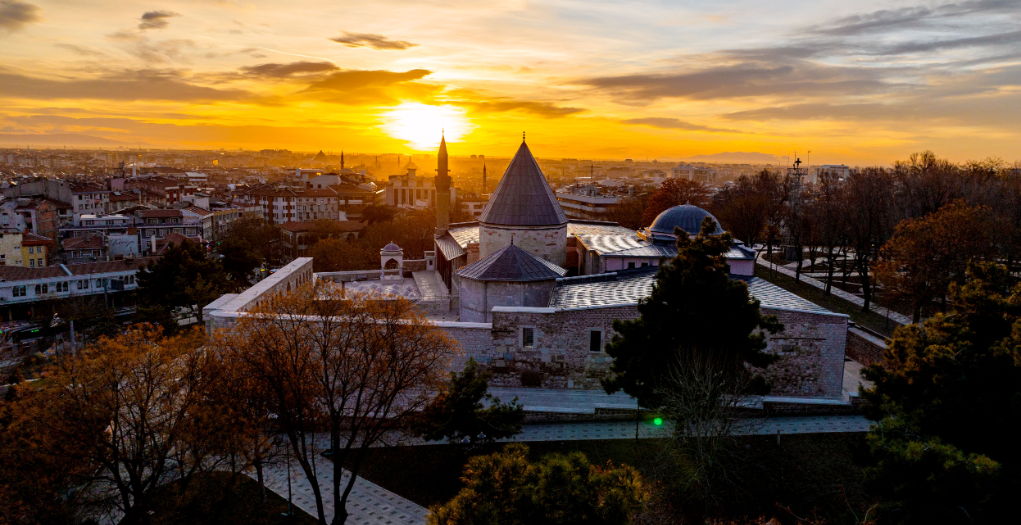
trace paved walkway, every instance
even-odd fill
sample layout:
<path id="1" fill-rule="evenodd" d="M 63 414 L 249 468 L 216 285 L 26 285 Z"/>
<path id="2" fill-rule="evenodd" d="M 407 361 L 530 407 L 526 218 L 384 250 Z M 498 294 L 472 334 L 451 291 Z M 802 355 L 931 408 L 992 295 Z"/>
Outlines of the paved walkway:
<path id="1" fill-rule="evenodd" d="M 871 310 L 879 315 L 888 316 L 890 320 L 894 321 L 902 325 L 912 324 L 911 318 L 879 305 L 873 302 L 870 306 Z M 864 299 L 856 295 L 842 290 L 834 286 L 831 289 L 831 293 L 835 296 L 848 301 L 858 306 L 864 306 Z M 796 278 L 796 271 L 781 265 L 772 264 L 763 258 L 763 254 L 760 255 L 756 262 L 762 266 L 775 269 L 778 272 L 793 278 Z M 821 290 L 825 290 L 825 282 L 816 279 L 808 276 L 802 273 L 800 280 Z"/>
<path id="2" fill-rule="evenodd" d="M 347 523 L 360 525 L 367 524 L 371 525 L 424 524 L 428 513 L 427 509 L 364 479 L 359 477 L 356 481 L 348 500 L 347 507 L 349 514 Z M 292 501 L 295 506 L 314 517 L 318 516 L 313 492 L 310 483 L 296 462 L 291 462 L 291 481 Z M 317 473 L 327 522 L 332 522 L 334 515 L 332 481 L 333 483 L 333 464 L 323 458 L 318 465 Z M 284 498 L 288 498 L 287 474 L 288 470 L 286 464 L 268 467 L 263 471 L 267 488 Z M 344 469 L 340 487 L 343 491 L 350 477 L 349 473 Z M 255 479 L 255 473 L 250 471 L 249 476 Z"/>

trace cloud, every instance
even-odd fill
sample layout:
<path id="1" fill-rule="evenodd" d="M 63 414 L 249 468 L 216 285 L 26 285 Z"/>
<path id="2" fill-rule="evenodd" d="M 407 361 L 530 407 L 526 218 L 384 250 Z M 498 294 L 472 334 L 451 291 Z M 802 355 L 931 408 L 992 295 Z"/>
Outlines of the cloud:
<path id="1" fill-rule="evenodd" d="M 524 101 L 504 99 L 494 99 L 496 100 L 451 102 L 452 104 L 464 107 L 468 107 L 483 113 L 497 113 L 519 111 L 541 117 L 546 118 L 562 117 L 587 111 L 582 108 L 557 106 L 553 103 L 533 101 Z"/>
<path id="2" fill-rule="evenodd" d="M 310 83 L 302 92 L 321 98 L 325 101 L 342 104 L 387 104 L 409 99 L 423 101 L 433 97 L 442 91 L 442 86 L 417 82 L 433 72 L 423 69 L 416 69 L 403 72 L 397 72 L 385 70 L 345 70 L 332 73 L 325 77 Z"/>
<path id="3" fill-rule="evenodd" d="M 1007 33 L 999 33 L 975 37 L 971 37 L 934 41 L 904 43 L 889 47 L 875 53 L 879 55 L 895 55 L 961 48 L 1014 45 L 1021 43 L 1021 30 Z"/>
<path id="4" fill-rule="evenodd" d="M 343 32 L 343 36 L 329 38 L 333 41 L 349 47 L 368 47 L 379 50 L 404 50 L 419 45 L 406 41 L 392 40 L 385 36 L 376 34 L 358 33 Z"/>
<path id="5" fill-rule="evenodd" d="M 141 22 L 138 26 L 138 29 L 142 30 L 155 29 L 161 29 L 166 28 L 169 24 L 169 18 L 181 16 L 179 13 L 168 11 L 159 10 L 146 12 L 141 17 Z"/>
<path id="6" fill-rule="evenodd" d="M 196 43 L 189 39 L 173 39 L 158 41 L 152 40 L 143 33 L 135 33 L 128 31 L 121 31 L 107 35 L 107 37 L 117 42 L 129 53 L 150 64 L 161 64 L 179 61 L 187 62 L 185 52 L 197 47 Z"/>
<path id="7" fill-rule="evenodd" d="M 181 72 L 145 69 L 111 72 L 98 78 L 66 80 L 55 80 L 32 77 L 0 70 L 0 96 L 42 100 L 59 99 L 95 99 L 124 101 L 153 100 L 206 103 L 252 99 L 252 95 L 242 90 L 232 89 L 218 89 L 188 83 Z"/>
<path id="8" fill-rule="evenodd" d="M 934 7 L 926 6 L 916 6 L 890 10 L 881 10 L 870 13 L 845 17 L 836 20 L 829 24 L 813 28 L 809 31 L 818 34 L 848 36 L 900 30 L 927 25 L 934 21 L 940 21 L 972 15 L 1016 12 L 1018 5 L 1017 0 L 971 0 L 963 2 L 945 4 Z"/>
<path id="9" fill-rule="evenodd" d="M 654 117 L 649 117 L 645 118 L 637 118 L 622 120 L 621 122 L 625 124 L 642 125 L 665 129 L 673 129 L 689 131 L 720 132 L 725 133 L 734 133 L 739 131 L 731 129 L 716 128 L 690 123 L 676 118 Z"/>
<path id="10" fill-rule="evenodd" d="M 251 66 L 244 66 L 240 68 L 245 74 L 258 77 L 279 79 L 288 78 L 294 75 L 298 75 L 312 73 L 320 73 L 340 69 L 335 64 L 328 62 L 321 62 L 300 61 L 285 64 L 277 63 L 268 63 Z"/>
<path id="11" fill-rule="evenodd" d="M 660 98 L 719 99 L 771 95 L 794 96 L 827 96 L 857 94 L 871 94 L 886 90 L 889 86 L 868 69 L 818 65 L 807 62 L 799 62 L 797 67 L 790 64 L 763 64 L 747 62 L 706 68 L 700 71 L 677 74 L 643 74 L 583 79 L 574 83 L 608 91 L 621 103 L 647 103 Z"/>
<path id="12" fill-rule="evenodd" d="M 10 33 L 19 30 L 30 24 L 41 20 L 41 9 L 35 5 L 14 0 L 0 0 L 0 33 Z"/>
<path id="13" fill-rule="evenodd" d="M 84 46 L 69 44 L 59 43 L 54 46 L 65 49 L 66 49 L 77 55 L 82 56 L 100 57 L 107 56 L 103 53 Z"/>

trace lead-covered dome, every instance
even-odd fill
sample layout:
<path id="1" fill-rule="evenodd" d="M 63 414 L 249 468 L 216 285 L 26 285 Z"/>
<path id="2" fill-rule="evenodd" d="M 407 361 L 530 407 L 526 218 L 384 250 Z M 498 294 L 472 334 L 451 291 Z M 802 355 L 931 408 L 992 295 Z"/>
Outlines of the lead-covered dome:
<path id="1" fill-rule="evenodd" d="M 712 218 L 716 226 L 713 235 L 719 235 L 724 233 L 718 220 L 707 211 L 697 206 L 687 204 L 672 207 L 659 214 L 655 219 L 649 229 L 652 234 L 661 234 L 674 235 L 674 227 L 679 227 L 693 237 L 701 231 L 701 224 L 706 217 Z"/>

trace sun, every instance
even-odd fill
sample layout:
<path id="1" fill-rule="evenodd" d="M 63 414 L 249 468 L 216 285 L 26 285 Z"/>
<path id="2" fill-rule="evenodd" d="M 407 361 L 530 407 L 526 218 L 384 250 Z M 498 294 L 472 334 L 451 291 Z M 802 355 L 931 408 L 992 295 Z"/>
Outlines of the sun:
<path id="1" fill-rule="evenodd" d="M 475 127 L 466 117 L 464 109 L 448 105 L 436 106 L 414 103 L 404 103 L 384 114 L 385 123 L 383 127 L 384 132 L 390 136 L 405 141 L 413 148 L 419 150 L 428 150 L 438 147 L 442 131 L 448 141 L 457 142 Z"/>

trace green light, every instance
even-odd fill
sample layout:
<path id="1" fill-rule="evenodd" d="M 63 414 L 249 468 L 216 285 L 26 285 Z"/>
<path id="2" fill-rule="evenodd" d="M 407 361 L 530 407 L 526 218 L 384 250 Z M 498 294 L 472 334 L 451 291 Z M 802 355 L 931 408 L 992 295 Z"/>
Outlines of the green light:
<path id="1" fill-rule="evenodd" d="M 662 418 L 656 417 L 655 419 L 654 417 L 653 423 L 657 426 L 658 426 L 662 425 L 663 421 Z"/>

